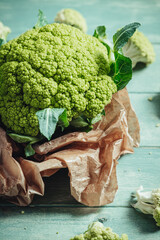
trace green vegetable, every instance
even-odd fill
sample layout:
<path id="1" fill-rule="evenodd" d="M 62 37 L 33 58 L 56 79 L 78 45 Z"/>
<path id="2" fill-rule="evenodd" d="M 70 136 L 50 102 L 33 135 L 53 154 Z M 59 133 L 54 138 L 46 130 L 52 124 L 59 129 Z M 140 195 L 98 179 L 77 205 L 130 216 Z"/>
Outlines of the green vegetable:
<path id="1" fill-rule="evenodd" d="M 93 35 L 93 36 L 99 39 L 104 46 L 106 47 L 109 54 L 110 66 L 110 71 L 109 75 L 112 76 L 113 79 L 117 86 L 117 89 L 120 90 L 124 88 L 132 78 L 132 64 L 131 60 L 127 57 L 123 56 L 123 54 L 121 54 L 121 49 L 128 41 L 128 40 L 136 30 L 136 28 L 140 26 L 140 24 L 135 22 L 127 25 L 116 32 L 113 37 L 113 48 L 112 46 L 107 40 L 106 34 L 106 30 L 105 26 L 98 26 Z"/>
<path id="2" fill-rule="evenodd" d="M 151 214 L 155 220 L 158 226 L 160 227 L 160 187 L 159 189 L 155 189 L 151 191 L 145 192 L 143 192 L 143 188 L 141 185 L 134 195 L 132 195 L 132 202 L 136 202 L 131 204 L 135 209 L 145 214 Z"/>
<path id="3" fill-rule="evenodd" d="M 102 223 L 98 222 L 94 222 L 88 226 L 88 230 L 84 233 L 76 236 L 75 237 L 70 239 L 71 240 L 128 240 L 128 236 L 126 234 L 122 234 L 122 235 L 120 238 L 118 234 L 114 233 L 113 233 L 111 228 L 105 228 Z"/>
<path id="4" fill-rule="evenodd" d="M 39 122 L 35 112 L 48 108 L 64 108 L 67 112 L 67 118 L 69 122 L 74 119 L 82 115 L 91 120 L 103 111 L 105 104 L 110 103 L 112 96 L 117 90 L 116 84 L 113 82 L 112 78 L 108 75 L 110 71 L 110 66 L 107 49 L 100 43 L 98 39 L 83 33 L 79 30 L 68 25 L 55 23 L 39 28 L 30 30 L 13 40 L 3 45 L 0 49 L 0 113 L 3 124 L 9 129 L 18 134 L 33 136 L 39 135 Z"/>
<path id="5" fill-rule="evenodd" d="M 100 120 L 103 114 L 104 108 L 111 100 L 112 94 L 126 86 L 132 75 L 131 62 L 128 58 L 124 57 L 118 50 L 123 38 L 114 36 L 114 39 L 118 47 L 113 47 L 114 51 L 104 38 L 106 38 L 105 27 L 101 26 L 96 29 L 93 37 L 85 34 L 81 31 L 68 25 L 55 23 L 46 25 L 46 19 L 41 11 L 39 11 L 39 19 L 34 29 L 28 31 L 17 38 L 3 45 L 0 50 L 0 114 L 2 122 L 9 130 L 19 135 L 33 137 L 42 135 L 50 140 L 55 131 L 56 127 L 61 127 L 62 131 L 69 126 L 87 131 L 91 130 L 93 124 Z M 32 141 L 28 141 L 26 148 L 27 156 L 34 152 L 31 146 Z M 114 52 L 114 60 L 110 57 Z M 128 40 L 124 32 L 122 35 Z M 135 23 L 132 28 L 135 29 Z M 127 26 L 124 30 L 127 31 Z"/>
<path id="6" fill-rule="evenodd" d="M 122 48 L 123 54 L 128 57 L 132 60 L 132 68 L 134 68 L 138 62 L 141 62 L 147 64 L 147 65 L 153 63 L 155 60 L 155 54 L 154 49 L 151 43 L 148 39 L 142 32 L 136 31 L 133 35 L 128 41 L 126 45 Z"/>
<path id="7" fill-rule="evenodd" d="M 86 21 L 82 15 L 77 11 L 73 9 L 62 9 L 62 10 L 58 12 L 54 20 L 58 23 L 62 23 L 70 25 L 75 27 L 79 29 L 83 32 L 86 33 L 87 31 L 87 26 Z"/>

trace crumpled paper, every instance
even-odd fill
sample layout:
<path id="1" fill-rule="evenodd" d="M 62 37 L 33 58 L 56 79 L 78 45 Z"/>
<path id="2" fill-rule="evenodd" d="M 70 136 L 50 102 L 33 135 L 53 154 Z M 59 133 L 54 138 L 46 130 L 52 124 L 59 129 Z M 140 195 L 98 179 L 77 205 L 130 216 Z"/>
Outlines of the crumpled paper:
<path id="1" fill-rule="evenodd" d="M 62 168 L 68 168 L 70 180 L 70 185 L 71 195 L 80 203 L 90 206 L 98 206 L 111 203 L 114 199 L 118 186 L 116 172 L 117 161 L 122 154 L 133 153 L 133 147 L 138 147 L 140 138 L 140 130 L 138 120 L 134 111 L 131 106 L 127 90 L 123 89 L 113 95 L 112 102 L 105 107 L 106 115 L 99 122 L 95 124 L 93 130 L 89 132 L 73 132 L 62 136 L 53 140 L 40 145 L 34 145 L 35 152 L 34 159 L 25 159 L 21 156 L 21 152 L 16 143 L 7 136 L 4 130 L 0 127 L 0 196 L 4 197 L 13 203 L 23 206 L 30 204 L 33 198 L 34 194 L 44 195 L 44 185 L 42 177 L 50 176 Z"/>

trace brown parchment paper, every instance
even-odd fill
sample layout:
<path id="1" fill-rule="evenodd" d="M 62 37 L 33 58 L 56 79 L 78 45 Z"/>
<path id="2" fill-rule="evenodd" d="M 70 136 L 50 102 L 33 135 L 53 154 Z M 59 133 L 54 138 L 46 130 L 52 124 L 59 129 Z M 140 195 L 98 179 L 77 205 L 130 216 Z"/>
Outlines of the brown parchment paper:
<path id="1" fill-rule="evenodd" d="M 21 152 L 17 144 L 7 136 L 5 131 L 0 127 L 0 195 L 6 198 L 10 201 L 18 205 L 24 206 L 30 204 L 33 198 L 34 194 L 43 195 L 44 193 L 44 185 L 42 177 L 46 176 L 50 176 L 62 168 L 68 168 L 69 172 L 71 194 L 75 199 L 83 204 L 90 206 L 98 206 L 107 204 L 112 202 L 118 187 L 116 172 L 117 161 L 122 154 L 133 153 L 133 147 L 138 147 L 140 138 L 140 130 L 138 121 L 134 111 L 131 106 L 127 90 L 124 89 L 113 95 L 112 102 L 108 105 L 105 108 L 106 115 L 102 118 L 102 120 L 95 124 L 93 130 L 87 133 L 83 132 L 73 132 L 62 136 L 44 144 L 34 146 L 35 151 L 34 160 L 25 159 L 21 156 Z"/>

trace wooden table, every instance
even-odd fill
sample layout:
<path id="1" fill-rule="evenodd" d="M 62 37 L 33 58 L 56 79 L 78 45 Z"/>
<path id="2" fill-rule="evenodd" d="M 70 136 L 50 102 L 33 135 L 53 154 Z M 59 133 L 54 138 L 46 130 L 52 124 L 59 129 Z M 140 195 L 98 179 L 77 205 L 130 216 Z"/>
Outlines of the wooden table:
<path id="1" fill-rule="evenodd" d="M 86 230 L 89 223 L 99 219 L 105 219 L 104 225 L 110 227 L 116 232 L 120 234 L 127 233 L 130 240 L 160 240 L 160 232 L 151 216 L 139 214 L 129 204 L 131 192 L 141 185 L 148 190 L 160 187 L 160 127 L 155 126 L 160 123 L 160 55 L 160 0 L 125 0 L 121 1 L 115 0 L 80 0 L 76 1 L 72 0 L 47 0 L 43 1 L 39 0 L 0 0 L 0 19 L 13 30 L 8 39 L 12 39 L 33 26 L 36 22 L 38 9 L 43 10 L 49 22 L 53 21 L 54 17 L 59 10 L 63 8 L 73 8 L 81 12 L 87 20 L 88 26 L 88 33 L 92 34 L 96 26 L 105 24 L 110 40 L 113 33 L 119 28 L 133 21 L 139 21 L 142 25 L 140 29 L 146 34 L 153 44 L 156 54 L 156 62 L 146 68 L 140 69 L 136 69 L 133 74 L 133 80 L 128 84 L 128 89 L 131 101 L 139 119 L 141 130 L 141 140 L 140 147 L 135 150 L 134 154 L 125 155 L 119 159 L 118 170 L 118 176 L 119 188 L 114 202 L 107 206 L 89 208 L 78 203 L 70 196 L 69 183 L 69 179 L 67 175 L 67 170 L 62 170 L 48 179 L 44 179 L 46 184 L 45 197 L 35 197 L 33 203 L 28 207 L 17 207 L 1 200 L 0 205 L 0 240 L 58 240 L 68 240 L 73 236 Z M 152 97 L 152 101 L 147 100 Z"/>

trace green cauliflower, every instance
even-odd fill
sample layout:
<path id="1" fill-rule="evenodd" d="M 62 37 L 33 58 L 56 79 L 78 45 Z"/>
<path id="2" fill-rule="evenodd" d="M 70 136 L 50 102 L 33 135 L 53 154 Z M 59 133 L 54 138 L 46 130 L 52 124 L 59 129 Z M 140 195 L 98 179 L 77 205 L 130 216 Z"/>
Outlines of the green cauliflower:
<path id="1" fill-rule="evenodd" d="M 155 53 L 153 47 L 151 43 L 148 39 L 143 33 L 136 30 L 136 31 L 130 39 L 129 38 L 127 45 L 126 43 L 122 49 L 124 56 L 129 57 L 132 61 L 132 68 L 134 68 L 138 62 L 141 62 L 147 64 L 147 65 L 153 63 L 155 60 Z"/>
<path id="2" fill-rule="evenodd" d="M 136 197 L 136 202 L 131 204 L 133 205 L 132 206 L 139 211 L 145 214 L 151 214 L 155 220 L 158 226 L 160 227 L 160 187 L 159 189 L 155 189 L 151 191 L 145 192 L 143 192 L 143 188 L 141 185 L 136 192 L 132 197 L 133 197 L 133 201 Z"/>
<path id="3" fill-rule="evenodd" d="M 55 23 L 44 26 L 41 28 L 33 29 L 26 32 L 17 38 L 3 45 L 0 49 L 0 112 L 1 120 L 5 126 L 16 133 L 31 136 L 37 136 L 39 132 L 39 124 L 36 111 L 47 108 L 65 108 L 67 111 L 68 122 L 76 118 L 82 114 L 90 119 L 94 118 L 97 114 L 101 113 L 105 105 L 111 102 L 112 94 L 118 90 L 111 77 L 107 76 L 110 70 L 107 48 L 101 44 L 99 40 L 89 35 L 84 34 L 81 30 L 68 25 Z"/>
<path id="4" fill-rule="evenodd" d="M 8 34 L 12 31 L 11 30 L 9 27 L 5 26 L 4 25 L 1 21 L 0 23 L 0 39 L 4 40 L 4 42 L 6 42 Z"/>
<path id="5" fill-rule="evenodd" d="M 114 233 L 113 233 L 111 228 L 105 228 L 103 224 L 99 222 L 94 222 L 88 226 L 88 230 L 83 234 L 78 235 L 73 238 L 69 239 L 72 240 L 128 240 L 128 236 L 126 234 L 122 234 L 122 235 L 120 238 L 118 234 Z"/>
<path id="6" fill-rule="evenodd" d="M 64 23 L 75 27 L 79 29 L 85 33 L 87 32 L 87 26 L 86 21 L 82 15 L 77 11 L 73 9 L 62 9 L 62 10 L 58 12 L 54 20 L 59 23 Z"/>

